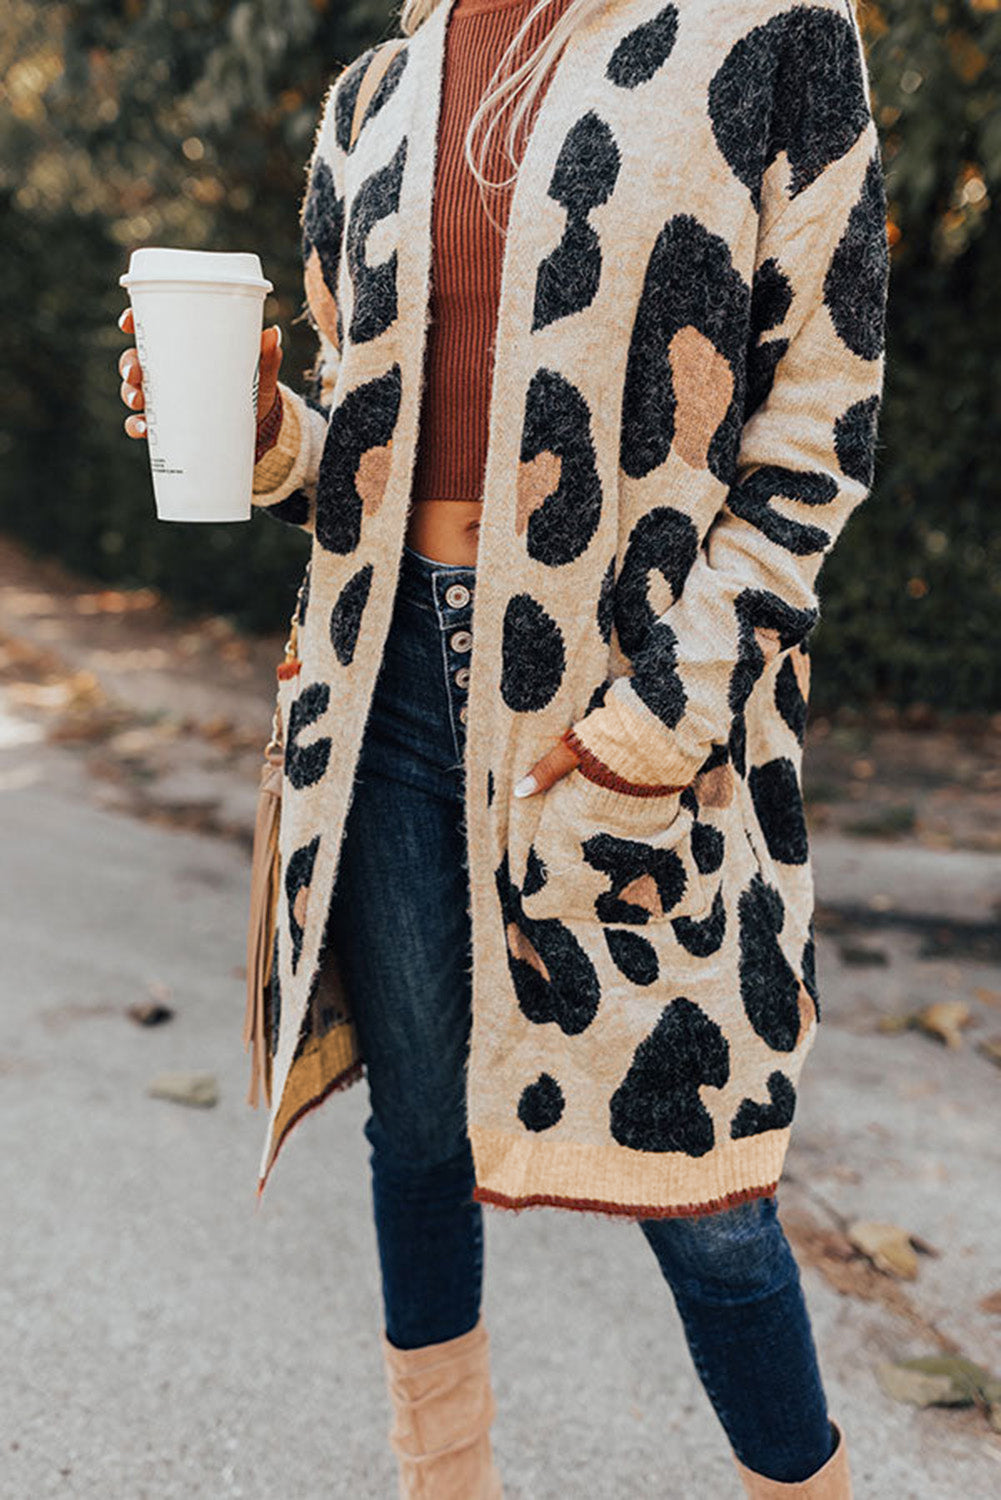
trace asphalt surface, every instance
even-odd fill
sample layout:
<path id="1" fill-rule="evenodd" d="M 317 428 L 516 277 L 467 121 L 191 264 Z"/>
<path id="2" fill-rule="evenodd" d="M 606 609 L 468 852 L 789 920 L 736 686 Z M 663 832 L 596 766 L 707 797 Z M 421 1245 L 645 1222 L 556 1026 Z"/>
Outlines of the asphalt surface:
<path id="1" fill-rule="evenodd" d="M 0 1193 L 4 1205 L 0 1286 L 0 1495 L 5 1500 L 230 1500 L 390 1500 L 396 1493 L 379 1347 L 380 1303 L 364 1141 L 365 1083 L 332 1098 L 289 1138 L 259 1209 L 253 1192 L 266 1119 L 245 1104 L 249 1068 L 241 1044 L 248 852 L 240 840 L 164 827 L 108 804 L 79 750 L 47 742 L 40 716 L 0 696 L 0 859 L 3 1025 L 0 1041 Z M 818 897 L 873 918 L 850 937 L 881 952 L 882 963 L 844 962 L 844 933 L 820 933 L 817 964 L 825 1019 L 804 1076 L 780 1207 L 804 1247 L 803 1275 L 832 1410 L 848 1431 L 858 1500 L 984 1500 L 1001 1493 L 1001 1440 L 978 1410 L 918 1409 L 885 1396 L 875 1374 L 878 1361 L 937 1351 L 943 1339 L 1001 1374 L 1001 1317 L 980 1311 L 978 1300 L 1001 1287 L 998 1102 L 1001 1072 L 976 1050 L 975 1038 L 1001 1033 L 1001 976 L 989 935 L 999 903 L 997 856 L 817 835 L 813 841 Z M 487 1212 L 485 1315 L 491 1332 L 499 1413 L 493 1434 L 508 1500 L 736 1500 L 739 1490 L 722 1431 L 695 1377 L 670 1296 L 636 1226 L 552 1209 Z M 836 1224 L 855 1218 L 893 1219 L 934 1246 L 907 1287 L 864 1267 L 839 1291 L 817 1246 Z M 880 1033 L 879 1017 L 946 996 L 969 1000 L 977 1025 L 957 1050 L 915 1032 Z M 148 1097 L 151 1078 L 171 1068 L 214 1073 L 220 1102 L 201 1110 Z M 141 1028 L 125 1007 L 152 998 L 175 1009 L 168 1024 Z M 922 957 L 929 933 L 957 939 Z"/>

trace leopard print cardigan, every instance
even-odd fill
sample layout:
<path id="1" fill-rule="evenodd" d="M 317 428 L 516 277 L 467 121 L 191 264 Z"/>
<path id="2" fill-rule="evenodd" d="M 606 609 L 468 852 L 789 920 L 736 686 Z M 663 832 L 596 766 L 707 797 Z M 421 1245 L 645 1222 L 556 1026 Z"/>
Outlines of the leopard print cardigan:
<path id="1" fill-rule="evenodd" d="M 479 1202 L 516 1209 L 539 1204 L 634 1217 L 701 1213 L 776 1189 L 789 1140 L 800 1074 L 819 1027 L 811 859 L 800 781 L 819 570 L 848 518 L 871 490 L 882 385 L 889 260 L 884 182 L 862 41 L 849 0 L 616 0 L 575 32 L 558 60 L 517 175 L 505 249 L 475 597 L 465 763 L 474 1005 L 466 1092 Z M 445 28 L 453 0 L 445 0 L 396 52 L 350 144 L 352 109 L 371 51 L 346 68 L 328 89 L 307 170 L 301 216 L 304 287 L 320 355 L 310 395 L 283 387 L 282 431 L 255 469 L 254 504 L 312 539 L 300 624 L 301 665 L 287 735 L 280 833 L 281 887 L 269 1010 L 274 1088 L 257 1194 L 297 1118 L 363 1074 L 352 1007 L 324 930 L 359 749 L 393 605 L 415 455 L 430 272 L 430 209 Z M 515 799 L 512 784 L 569 729 L 577 745 L 622 778 L 604 786 L 578 766 L 541 796 Z M 621 786 L 683 788 L 640 797 Z"/>

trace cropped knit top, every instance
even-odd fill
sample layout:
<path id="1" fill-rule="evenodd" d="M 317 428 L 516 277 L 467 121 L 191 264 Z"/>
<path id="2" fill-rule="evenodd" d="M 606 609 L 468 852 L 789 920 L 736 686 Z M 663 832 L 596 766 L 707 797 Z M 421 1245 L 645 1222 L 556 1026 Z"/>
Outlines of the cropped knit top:
<path id="1" fill-rule="evenodd" d="M 535 4 L 535 0 L 457 0 L 448 18 L 432 213 L 432 276 L 420 423 L 412 499 L 480 500 L 487 449 L 493 353 L 506 226 L 511 202 L 511 184 L 481 190 L 464 157 L 464 141 L 471 118 L 502 56 Z M 515 169 L 503 150 L 512 105 L 507 103 L 489 137 L 483 168 L 490 184 L 513 177 Z M 554 0 L 535 18 L 516 48 L 513 67 L 523 62 L 540 43 L 567 6 L 568 0 Z M 514 155 L 519 163 L 546 84 L 548 75 L 517 133 Z M 474 138 L 474 158 L 479 160 L 482 126 Z"/>
<path id="2" fill-rule="evenodd" d="M 504 151 L 510 104 L 506 104 L 488 139 L 481 166 L 491 186 L 481 190 L 464 157 L 464 140 L 475 109 L 491 77 L 536 0 L 458 0 L 448 17 L 432 210 L 432 272 L 419 431 L 411 499 L 480 500 L 487 453 L 495 330 L 500 296 L 504 243 L 515 169 Z M 510 69 L 519 66 L 541 42 L 571 0 L 550 0 L 548 7 L 536 16 L 515 49 Z M 280 388 L 271 409 L 258 426 L 255 463 L 276 443 L 283 416 Z M 519 163 L 549 79 L 548 71 L 516 134 L 515 157 Z M 478 130 L 474 143 L 477 160 L 482 133 Z"/>

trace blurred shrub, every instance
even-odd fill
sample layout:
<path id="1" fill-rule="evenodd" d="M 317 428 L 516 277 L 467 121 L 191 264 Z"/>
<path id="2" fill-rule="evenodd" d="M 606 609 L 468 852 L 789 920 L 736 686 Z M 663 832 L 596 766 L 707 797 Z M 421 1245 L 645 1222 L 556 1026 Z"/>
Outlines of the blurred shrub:
<path id="1" fill-rule="evenodd" d="M 308 549 L 307 539 L 261 515 L 244 525 L 163 525 L 154 516 L 146 448 L 123 434 L 116 359 L 127 341 L 114 324 L 127 299 L 117 281 L 134 246 L 153 244 L 257 250 L 276 289 L 265 304 L 264 323 L 281 322 L 286 336 L 282 378 L 300 386 L 314 355 L 312 335 L 303 321 L 298 212 L 319 104 L 331 76 L 370 41 L 395 31 L 395 9 L 382 0 L 257 0 L 48 4 L 7 0 L 0 49 L 6 108 L 0 112 L 0 282 L 7 300 L 5 354 L 0 371 L 0 527 L 78 569 L 122 586 L 154 585 L 187 610 L 215 609 L 251 630 L 284 626 Z M 1001 707 L 998 634 L 1001 593 L 1001 541 L 994 525 L 1001 405 L 995 370 L 1001 319 L 1001 11 L 998 0 L 859 0 L 881 136 L 893 254 L 887 374 L 874 493 L 854 516 L 820 577 L 822 620 L 814 634 L 813 706 L 922 701 L 957 710 Z"/>

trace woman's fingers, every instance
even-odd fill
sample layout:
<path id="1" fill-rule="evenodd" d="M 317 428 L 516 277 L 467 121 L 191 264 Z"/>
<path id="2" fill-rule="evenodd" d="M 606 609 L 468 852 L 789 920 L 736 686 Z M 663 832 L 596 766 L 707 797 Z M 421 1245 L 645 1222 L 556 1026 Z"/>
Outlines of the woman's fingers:
<path id="1" fill-rule="evenodd" d="M 121 400 L 134 411 L 141 411 L 144 407 L 144 396 L 141 386 L 133 383 L 127 379 L 122 381 L 120 388 Z"/>
<path id="2" fill-rule="evenodd" d="M 142 390 L 142 372 L 136 347 L 130 347 L 121 353 L 118 363 L 118 371 L 121 377 L 120 394 L 122 400 L 134 413 L 144 409 L 144 398 Z M 129 437 L 138 439 L 146 435 L 146 420 L 138 415 L 130 415 L 124 421 L 124 430 Z M 118 326 L 123 332 L 134 333 L 134 321 L 131 307 L 127 307 L 118 319 Z"/>
<path id="3" fill-rule="evenodd" d="M 547 789 L 578 764 L 578 757 L 572 748 L 560 739 L 552 749 L 548 751 L 514 787 L 514 795 L 520 797 L 528 796 Z"/>
<path id="4" fill-rule="evenodd" d="M 271 409 L 274 403 L 282 355 L 281 342 L 281 330 L 278 324 L 262 331 L 261 342 L 258 399 L 258 422 L 262 421 Z"/>

